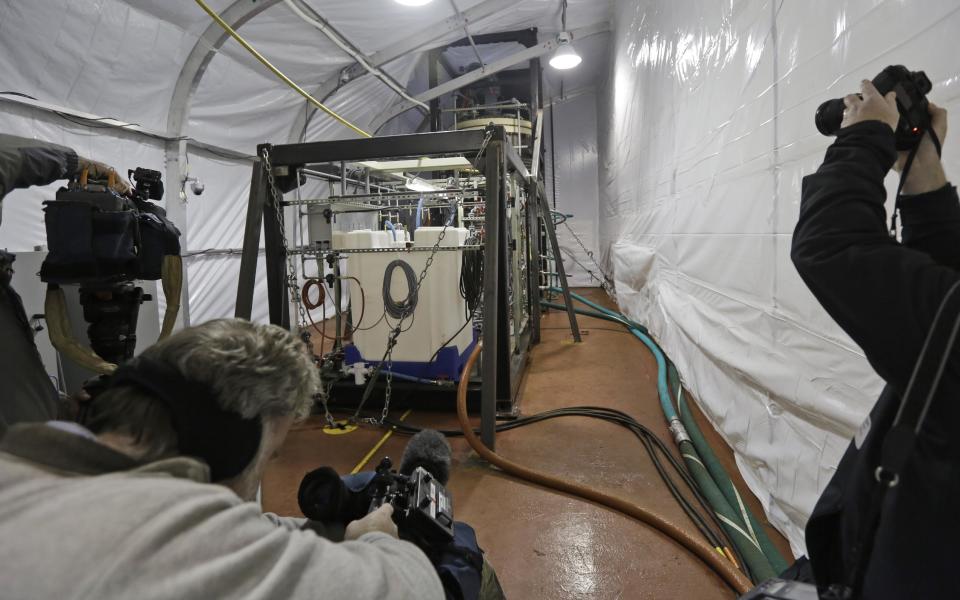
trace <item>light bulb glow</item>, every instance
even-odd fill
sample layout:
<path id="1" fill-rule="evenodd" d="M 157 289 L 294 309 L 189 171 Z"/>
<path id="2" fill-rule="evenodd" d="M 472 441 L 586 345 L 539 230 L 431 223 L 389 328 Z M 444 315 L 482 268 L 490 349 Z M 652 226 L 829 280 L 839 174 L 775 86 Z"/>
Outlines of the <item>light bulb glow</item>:
<path id="1" fill-rule="evenodd" d="M 399 4 L 406 6 L 422 6 L 428 4 L 433 0 L 394 0 Z"/>
<path id="2" fill-rule="evenodd" d="M 549 62 L 551 67 L 561 70 L 571 69 L 579 65 L 582 61 L 582 59 L 573 47 L 568 42 L 560 45 L 554 53 Z"/>
<path id="3" fill-rule="evenodd" d="M 408 178 L 405 186 L 408 190 L 420 192 L 429 192 L 436 191 L 438 188 L 418 177 Z"/>

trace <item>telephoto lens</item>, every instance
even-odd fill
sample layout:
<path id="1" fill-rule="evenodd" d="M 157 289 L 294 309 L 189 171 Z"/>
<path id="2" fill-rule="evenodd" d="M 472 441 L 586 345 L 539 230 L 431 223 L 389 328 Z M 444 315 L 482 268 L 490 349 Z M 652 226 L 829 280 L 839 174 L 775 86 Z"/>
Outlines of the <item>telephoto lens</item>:
<path id="1" fill-rule="evenodd" d="M 815 115 L 815 123 L 817 128 L 820 133 L 826 136 L 833 136 L 839 131 L 842 122 L 845 105 L 843 99 L 833 99 L 823 102 L 818 108 Z"/>

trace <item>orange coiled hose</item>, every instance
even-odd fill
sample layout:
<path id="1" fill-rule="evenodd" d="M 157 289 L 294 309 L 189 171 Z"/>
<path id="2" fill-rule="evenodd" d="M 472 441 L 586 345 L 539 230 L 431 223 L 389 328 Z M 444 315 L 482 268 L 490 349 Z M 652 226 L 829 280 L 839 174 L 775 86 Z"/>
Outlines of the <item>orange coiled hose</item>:
<path id="1" fill-rule="evenodd" d="M 731 587 L 741 595 L 753 589 L 752 583 L 725 558 L 714 549 L 696 539 L 676 525 L 662 517 L 626 500 L 533 470 L 506 459 L 487 448 L 474 432 L 468 417 L 466 399 L 469 380 L 467 374 L 471 372 L 482 349 L 482 343 L 477 343 L 464 368 L 457 392 L 457 412 L 460 425 L 467 442 L 479 456 L 509 474 L 524 480 L 597 503 L 636 519 L 656 529 L 685 548 L 705 563 Z"/>

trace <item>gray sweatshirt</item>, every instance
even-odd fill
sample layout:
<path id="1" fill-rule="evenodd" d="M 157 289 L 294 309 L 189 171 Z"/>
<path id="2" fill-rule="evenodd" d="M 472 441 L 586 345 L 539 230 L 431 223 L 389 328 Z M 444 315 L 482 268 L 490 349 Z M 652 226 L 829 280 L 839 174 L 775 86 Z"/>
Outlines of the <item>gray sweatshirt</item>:
<path id="1" fill-rule="evenodd" d="M 184 456 L 144 465 L 93 440 L 46 425 L 26 424 L 12 427 L 0 445 L 0 594 L 7 600 L 44 598 L 223 599 L 234 598 L 432 600 L 445 598 L 439 579 L 425 555 L 411 544 L 380 533 L 365 534 L 358 541 L 335 543 L 298 528 L 300 521 L 264 515 L 256 504 L 242 501 L 229 488 L 209 483 L 207 465 Z"/>

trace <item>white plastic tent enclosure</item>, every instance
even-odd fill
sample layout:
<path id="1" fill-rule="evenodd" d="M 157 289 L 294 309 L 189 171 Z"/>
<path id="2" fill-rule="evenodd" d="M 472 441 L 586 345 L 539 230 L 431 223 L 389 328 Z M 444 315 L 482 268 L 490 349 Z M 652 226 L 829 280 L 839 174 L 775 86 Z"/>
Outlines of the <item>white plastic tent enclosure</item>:
<path id="1" fill-rule="evenodd" d="M 804 551 L 802 526 L 850 439 L 882 387 L 859 350 L 828 317 L 798 278 L 789 258 L 791 235 L 798 214 L 801 178 L 816 169 L 829 142 L 814 129 L 813 114 L 822 100 L 858 91 L 859 82 L 892 63 L 926 71 L 934 85 L 930 98 L 954 114 L 943 156 L 948 175 L 959 176 L 960 55 L 953 51 L 960 28 L 960 4 L 953 0 L 914 2 L 871 0 L 781 0 L 716 2 L 677 0 L 670 2 L 617 0 L 613 13 L 614 33 L 608 77 L 600 97 L 600 245 L 615 276 L 620 306 L 653 329 L 713 422 L 735 450 L 740 470 L 766 507 L 769 518 L 788 536 L 796 553 Z"/>
<path id="2" fill-rule="evenodd" d="M 569 28 L 595 33 L 574 42 L 585 62 L 572 72 L 545 71 L 546 129 L 548 195 L 586 245 L 585 251 L 563 226 L 559 232 L 575 285 L 592 285 L 590 251 L 616 279 L 618 302 L 631 316 L 648 324 L 682 371 L 686 383 L 737 454 L 738 464 L 772 520 L 802 553 L 802 525 L 844 448 L 881 386 L 861 354 L 817 305 L 789 263 L 790 235 L 797 216 L 801 177 L 816 168 L 829 141 L 815 132 L 812 116 L 819 101 L 855 90 L 858 82 L 892 63 L 926 70 L 934 84 L 932 99 L 960 115 L 960 59 L 950 44 L 960 30 L 960 4 L 955 0 L 671 0 L 569 0 Z M 356 134 L 311 108 L 232 40 L 191 0 L 0 0 L 0 131 L 54 141 L 122 169 L 145 166 L 166 171 L 167 209 L 185 234 L 188 323 L 232 315 L 252 161 L 257 143 L 349 138 Z M 391 0 L 293 0 L 316 14 L 413 97 L 428 90 L 424 52 L 471 34 L 539 28 L 541 42 L 552 40 L 560 27 L 560 0 L 436 0 L 424 7 L 404 7 Z M 389 121 L 404 99 L 280 0 L 208 0 L 209 4 L 281 70 L 355 124 L 386 134 L 420 131 L 424 115 L 414 108 Z M 4 200 L 0 247 L 27 252 L 46 243 L 40 202 L 53 197 L 56 186 L 14 192 Z M 515 43 L 479 47 L 483 63 L 494 64 L 523 50 Z M 960 172 L 957 126 L 952 129 L 943 152 L 949 174 Z M 467 67 L 478 58 L 468 45 L 449 54 L 454 68 Z M 206 183 L 204 195 L 178 194 L 187 174 Z M 266 321 L 265 280 L 259 276 L 254 317 Z"/>
<path id="3" fill-rule="evenodd" d="M 252 158 L 259 143 L 350 138 L 357 135 L 323 114 L 313 114 L 301 97 L 268 72 L 191 1 L 107 0 L 96 2 L 2 0 L 0 10 L 0 92 L 17 92 L 37 99 L 0 93 L 0 128 L 6 132 L 58 142 L 122 169 L 140 165 L 167 171 L 168 200 L 178 195 L 182 175 L 198 176 L 207 185 L 203 197 L 193 197 L 187 189 L 185 202 L 166 203 L 169 212 L 185 233 L 185 253 L 202 253 L 187 257 L 187 316 L 192 323 L 233 314 L 239 255 L 222 253 L 241 246 Z M 394 57 L 381 68 L 414 95 L 427 89 L 424 51 L 464 37 L 463 21 L 472 35 L 537 27 L 543 40 L 552 40 L 560 26 L 559 4 L 553 0 L 438 0 L 426 7 L 404 7 L 390 0 L 305 2 L 369 59 Z M 209 0 L 209 4 L 282 71 L 350 121 L 383 134 L 416 132 L 424 118 L 416 109 L 383 123 L 402 98 L 384 83 L 360 70 L 350 82 L 341 82 L 341 73 L 356 61 L 280 0 Z M 0 246 L 24 252 L 45 243 L 40 202 L 52 198 L 57 186 L 16 192 L 5 200 Z M 608 28 L 608 2 L 570 1 L 568 24 L 573 29 L 597 25 L 600 32 Z M 52 109 L 75 111 L 137 125 L 138 133 L 79 124 Z M 480 46 L 485 65 L 523 50 L 520 45 Z M 585 37 L 587 55 L 605 52 L 607 34 L 599 33 L 600 43 Z M 592 76 L 577 76 L 576 85 L 594 87 L 600 69 L 592 69 Z M 266 320 L 266 302 L 254 302 L 257 320 Z M 258 277 L 257 298 L 265 298 L 265 283 Z M 475 56 L 464 56 L 462 66 L 477 60 Z M 588 206 L 595 211 L 594 192 Z"/>

